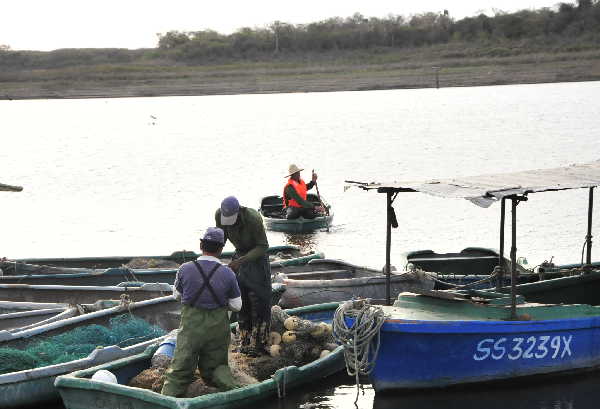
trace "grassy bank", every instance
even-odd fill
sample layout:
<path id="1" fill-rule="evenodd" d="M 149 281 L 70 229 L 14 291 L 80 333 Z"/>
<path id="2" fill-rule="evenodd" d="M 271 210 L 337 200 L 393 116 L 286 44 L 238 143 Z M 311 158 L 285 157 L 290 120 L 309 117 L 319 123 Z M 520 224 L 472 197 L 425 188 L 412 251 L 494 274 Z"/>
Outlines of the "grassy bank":
<path id="1" fill-rule="evenodd" d="M 439 78 L 440 87 L 480 86 L 486 85 L 600 80 L 600 45 L 590 44 L 569 48 L 543 47 L 527 48 L 514 44 L 502 47 L 475 47 L 462 44 L 446 44 L 436 46 L 407 49 L 378 49 L 358 51 L 283 55 L 272 56 L 267 59 L 251 61 L 247 60 L 214 62 L 197 65 L 182 64 L 147 56 L 124 62 L 73 64 L 57 68 L 5 68 L 0 73 L 0 99 L 67 98 L 124 97 L 261 93 L 339 91 L 383 89 L 423 88 L 436 87 L 434 66 L 440 67 Z"/>

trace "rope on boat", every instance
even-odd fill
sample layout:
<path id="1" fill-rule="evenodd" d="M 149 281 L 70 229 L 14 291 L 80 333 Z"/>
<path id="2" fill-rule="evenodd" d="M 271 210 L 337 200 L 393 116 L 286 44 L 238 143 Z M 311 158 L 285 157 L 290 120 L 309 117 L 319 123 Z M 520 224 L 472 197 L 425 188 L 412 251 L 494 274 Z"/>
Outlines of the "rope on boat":
<path id="1" fill-rule="evenodd" d="M 451 288 L 460 288 L 464 289 L 478 285 L 485 282 L 490 282 L 499 275 L 496 271 L 494 273 L 483 279 L 470 283 L 462 285 L 449 283 L 439 279 L 432 275 L 430 275 L 433 281 L 442 284 Z"/>
<path id="2" fill-rule="evenodd" d="M 342 304 L 336 309 L 333 320 L 333 335 L 337 343 L 344 347 L 344 356 L 348 375 L 355 377 L 357 389 L 356 404 L 358 400 L 361 386 L 359 376 L 367 376 L 373 371 L 380 346 L 380 330 L 386 318 L 382 308 L 370 305 L 369 300 L 352 300 Z M 354 323 L 349 328 L 346 322 L 347 317 L 354 318 Z"/>

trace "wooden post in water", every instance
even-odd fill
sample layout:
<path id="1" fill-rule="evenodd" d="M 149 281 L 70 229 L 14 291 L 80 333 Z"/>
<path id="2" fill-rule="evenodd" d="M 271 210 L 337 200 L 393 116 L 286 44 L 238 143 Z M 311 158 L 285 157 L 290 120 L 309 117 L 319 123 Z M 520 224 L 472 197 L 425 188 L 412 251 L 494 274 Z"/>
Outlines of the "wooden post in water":
<path id="1" fill-rule="evenodd" d="M 439 89 L 439 71 L 441 68 L 442 67 L 435 66 L 431 68 L 435 71 L 436 89 Z"/>
<path id="2" fill-rule="evenodd" d="M 594 187 L 589 187 L 589 195 L 588 218 L 588 229 L 586 238 L 587 246 L 586 264 L 585 269 L 591 269 L 591 261 L 592 239 L 592 219 L 593 207 Z"/>
<path id="3" fill-rule="evenodd" d="M 391 226 L 392 222 L 390 209 L 392 204 L 392 191 L 387 191 L 386 210 L 386 263 L 385 267 L 386 281 L 386 305 L 391 305 L 391 267 L 390 263 L 391 245 Z"/>
<path id="4" fill-rule="evenodd" d="M 503 286 L 504 280 L 505 271 L 504 254 L 504 244 L 505 222 L 505 198 L 502 198 L 501 201 L 500 229 L 500 235 L 499 256 L 498 265 L 500 269 L 499 274 L 497 278 L 497 284 L 496 289 L 499 290 Z"/>

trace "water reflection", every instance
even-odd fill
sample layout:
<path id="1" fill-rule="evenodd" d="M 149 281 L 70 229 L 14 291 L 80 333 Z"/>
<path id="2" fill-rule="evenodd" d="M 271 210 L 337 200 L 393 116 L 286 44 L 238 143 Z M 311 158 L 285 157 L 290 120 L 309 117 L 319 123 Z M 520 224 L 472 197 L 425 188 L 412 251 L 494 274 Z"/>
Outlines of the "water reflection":
<path id="1" fill-rule="evenodd" d="M 597 408 L 600 397 L 600 391 L 598 387 L 600 380 L 600 373 L 580 376 L 564 377 L 549 379 L 542 378 L 536 381 L 528 380 L 521 383 L 510 383 L 473 386 L 445 390 L 375 395 L 373 402 L 373 409 L 483 409 L 586 409 Z"/>
<path id="2" fill-rule="evenodd" d="M 318 251 L 318 246 L 317 233 L 308 233 L 304 234 L 294 233 L 284 233 L 284 242 L 289 245 L 294 245 L 299 247 L 303 253 L 311 251 Z"/>
<path id="3" fill-rule="evenodd" d="M 551 378 L 529 379 L 520 383 L 515 382 L 484 385 L 472 385 L 460 388 L 406 392 L 376 395 L 370 385 L 364 385 L 355 407 L 356 389 L 352 379 L 344 375 L 338 375 L 318 384 L 306 386 L 303 391 L 297 391 L 287 395 L 284 400 L 266 405 L 265 409 L 290 409 L 294 408 L 311 409 L 321 408 L 334 409 L 356 408 L 361 409 L 522 409 L 595 409 L 599 407 L 600 395 L 600 371 L 576 376 L 566 376 Z"/>

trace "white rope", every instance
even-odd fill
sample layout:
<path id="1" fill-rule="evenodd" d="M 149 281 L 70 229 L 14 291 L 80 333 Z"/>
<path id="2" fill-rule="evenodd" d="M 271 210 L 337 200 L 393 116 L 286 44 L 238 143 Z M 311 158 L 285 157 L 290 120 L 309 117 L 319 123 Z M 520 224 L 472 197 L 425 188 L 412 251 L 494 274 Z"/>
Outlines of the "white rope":
<path id="1" fill-rule="evenodd" d="M 380 346 L 380 329 L 384 322 L 386 317 L 381 307 L 373 306 L 363 300 L 358 301 L 349 301 L 342 304 L 336 310 L 333 321 L 333 335 L 337 343 L 344 347 L 344 356 L 348 375 L 356 377 L 357 393 L 355 404 L 358 400 L 360 389 L 360 383 L 359 376 L 367 376 L 373 371 Z M 354 317 L 354 323 L 350 328 L 346 323 L 345 317 Z"/>

